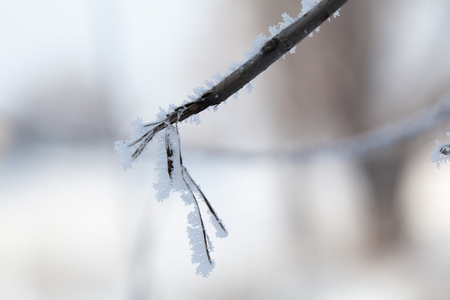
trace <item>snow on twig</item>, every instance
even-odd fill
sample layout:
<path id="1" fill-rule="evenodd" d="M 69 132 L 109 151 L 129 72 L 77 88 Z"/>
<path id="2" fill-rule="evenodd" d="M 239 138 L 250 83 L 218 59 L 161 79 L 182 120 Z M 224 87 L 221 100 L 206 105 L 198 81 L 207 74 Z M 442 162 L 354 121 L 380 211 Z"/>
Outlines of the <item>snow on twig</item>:
<path id="1" fill-rule="evenodd" d="M 435 163 L 438 169 L 442 163 L 447 163 L 448 160 L 450 160 L 450 144 L 446 144 L 441 142 L 438 140 L 435 141 L 436 145 L 435 147 L 431 152 L 430 150 L 431 158 L 431 162 Z M 449 137 L 450 137 L 450 131 L 445 134 Z"/>
<path id="2" fill-rule="evenodd" d="M 205 277 L 209 275 L 215 264 L 211 256 L 212 244 L 207 233 L 199 202 L 200 199 L 205 203 L 208 213 L 212 215 L 211 222 L 216 229 L 216 236 L 225 238 L 228 234 L 223 223 L 198 185 L 194 180 L 183 163 L 181 152 L 181 146 L 179 133 L 177 125 L 168 124 L 165 130 L 164 142 L 160 146 L 165 148 L 160 151 L 165 152 L 166 156 L 165 163 L 167 164 L 163 168 L 164 162 L 161 161 L 159 171 L 164 174 L 160 174 L 160 181 L 155 186 L 159 195 L 158 200 L 162 201 L 168 195 L 171 190 L 179 192 L 186 205 L 193 205 L 194 209 L 188 216 L 188 235 L 190 242 L 192 252 L 192 262 L 197 265 L 197 273 Z"/>

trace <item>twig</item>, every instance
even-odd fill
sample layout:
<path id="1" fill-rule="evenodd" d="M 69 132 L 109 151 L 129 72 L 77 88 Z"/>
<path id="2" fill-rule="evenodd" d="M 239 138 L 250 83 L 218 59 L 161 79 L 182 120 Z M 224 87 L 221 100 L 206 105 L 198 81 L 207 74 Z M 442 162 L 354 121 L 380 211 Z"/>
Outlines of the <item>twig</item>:
<path id="1" fill-rule="evenodd" d="M 211 266 L 213 262 L 211 258 L 210 251 L 209 239 L 208 237 L 201 213 L 200 207 L 198 202 L 193 191 L 189 185 L 185 177 L 184 170 L 188 171 L 184 168 L 183 167 L 182 172 L 183 180 L 186 185 L 187 188 L 190 192 L 194 200 L 195 206 L 198 213 L 202 231 L 204 247 L 205 247 L 205 252 L 209 263 Z"/>
<path id="2" fill-rule="evenodd" d="M 149 130 L 138 139 L 129 145 L 130 147 L 139 144 L 132 156 L 133 159 L 137 158 L 156 134 L 166 128 L 168 124 L 172 124 L 183 121 L 192 116 L 197 114 L 210 107 L 218 105 L 234 94 L 256 77 L 267 69 L 271 65 L 289 51 L 335 13 L 349 0 L 324 0 L 318 4 L 300 18 L 281 31 L 264 45 L 259 53 L 255 55 L 216 85 L 206 92 L 196 100 L 180 106 L 176 108 L 162 120 L 145 125 Z"/>
<path id="3" fill-rule="evenodd" d="M 187 170 L 184 166 L 182 166 L 183 170 L 185 173 L 189 180 L 198 192 L 216 221 L 217 221 L 221 229 L 226 233 L 227 233 L 227 231 L 223 223 L 213 208 L 209 201 L 204 194 L 198 185 L 193 179 Z"/>
<path id="4" fill-rule="evenodd" d="M 195 208 L 197 210 L 202 231 L 204 247 L 207 258 L 210 265 L 214 265 L 210 254 L 211 245 L 207 234 L 202 215 L 199 202 L 196 197 L 195 190 L 203 200 L 216 221 L 224 232 L 227 233 L 224 225 L 221 220 L 204 194 L 201 190 L 197 183 L 195 182 L 185 166 L 184 166 L 181 153 L 181 145 L 179 133 L 177 125 L 167 124 L 168 130 L 171 130 L 175 134 L 178 140 L 177 143 L 178 147 L 177 152 L 177 158 L 180 168 L 180 174 L 183 181 L 187 190 L 192 197 L 194 202 Z M 165 140 L 167 159 L 169 179 L 173 180 L 174 162 L 174 150 L 172 147 L 168 133 L 166 133 Z"/>

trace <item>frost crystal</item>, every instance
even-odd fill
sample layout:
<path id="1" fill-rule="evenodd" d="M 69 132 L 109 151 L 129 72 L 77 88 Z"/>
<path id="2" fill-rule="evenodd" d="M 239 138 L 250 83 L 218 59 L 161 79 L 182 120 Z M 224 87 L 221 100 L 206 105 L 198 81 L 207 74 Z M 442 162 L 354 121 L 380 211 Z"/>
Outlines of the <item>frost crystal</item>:
<path id="1" fill-rule="evenodd" d="M 196 274 L 201 275 L 207 277 L 214 267 L 215 265 L 214 260 L 211 259 L 210 254 L 213 250 L 213 248 L 208 236 L 204 232 L 204 228 L 200 214 L 198 209 L 194 209 L 188 216 L 189 225 L 187 229 L 188 235 L 190 241 L 191 249 L 193 253 L 191 258 L 192 264 L 198 264 L 196 271 Z M 207 247 L 207 251 L 205 251 L 205 247 Z"/>
<path id="2" fill-rule="evenodd" d="M 321 1 L 319 0 L 302 0 L 302 8 L 301 15 L 303 15 L 309 11 Z"/>
<path id="3" fill-rule="evenodd" d="M 252 93 L 254 87 L 253 86 L 251 83 L 248 83 L 246 86 L 247 90 L 249 94 Z"/>
<path id="4" fill-rule="evenodd" d="M 134 160 L 132 156 L 136 150 L 138 145 L 128 146 L 133 142 L 139 138 L 144 134 L 145 130 L 144 125 L 141 118 L 137 118 L 136 120 L 130 123 L 130 140 L 124 141 L 120 140 L 115 142 L 115 146 L 114 148 L 117 153 L 122 156 L 122 160 L 121 165 L 125 171 L 132 168 L 132 163 Z"/>
<path id="5" fill-rule="evenodd" d="M 438 168 L 440 168 L 441 163 L 447 163 L 448 160 L 450 160 L 450 144 L 448 144 L 442 143 L 438 140 L 435 141 L 436 145 L 435 147 L 431 152 L 430 150 L 431 158 L 431 162 L 435 163 Z M 449 137 L 450 137 L 450 131 L 445 134 Z"/>
<path id="6" fill-rule="evenodd" d="M 269 27 L 269 31 L 271 35 L 271 37 L 273 37 L 275 36 L 294 22 L 295 22 L 296 19 L 289 16 L 286 12 L 282 14 L 282 17 L 283 21 L 278 24 L 274 26 Z"/>
<path id="7" fill-rule="evenodd" d="M 308 12 L 315 6 L 321 2 L 320 0 L 302 0 L 302 10 L 298 16 L 299 19 L 301 17 Z M 338 9 L 333 15 L 334 18 L 341 16 Z M 318 32 L 320 31 L 320 26 L 316 28 L 315 31 Z M 309 37 L 312 37 L 313 36 L 313 32 L 312 31 L 309 35 Z M 327 20 L 331 22 L 331 19 L 330 18 Z"/>
<path id="8" fill-rule="evenodd" d="M 157 164 L 156 169 L 159 174 L 157 183 L 153 184 L 157 191 L 156 195 L 157 201 L 162 201 L 168 197 L 171 191 L 179 192 L 186 206 L 193 206 L 194 210 L 188 215 L 188 235 L 190 242 L 192 253 L 192 263 L 198 264 L 196 273 L 205 277 L 209 275 L 215 264 L 210 254 L 213 248 L 206 231 L 200 208 L 199 199 L 207 206 L 207 211 L 211 216 L 210 221 L 216 229 L 216 237 L 226 237 L 228 234 L 222 222 L 201 190 L 192 178 L 183 163 L 181 154 L 180 139 L 177 127 L 167 123 L 167 128 L 155 136 L 159 142 L 158 150 L 160 159 Z"/>
<path id="9" fill-rule="evenodd" d="M 262 34 L 259 34 L 253 42 L 252 44 L 252 48 L 250 51 L 246 51 L 244 55 L 244 56 L 246 59 L 250 59 L 255 55 L 259 53 L 264 45 L 269 39 L 270 38 L 266 37 L 261 33 Z"/>
<path id="10" fill-rule="evenodd" d="M 210 211 L 207 212 L 211 215 L 210 218 L 210 222 L 212 223 L 216 230 L 216 237 L 223 238 L 227 237 L 228 236 L 228 232 L 223 228 L 222 221 L 221 219 L 217 220 L 214 215 L 212 215 Z"/>
<path id="11" fill-rule="evenodd" d="M 194 88 L 193 91 L 197 97 L 199 97 L 204 94 L 207 90 L 206 88 L 202 87 L 196 87 L 198 88 Z"/>

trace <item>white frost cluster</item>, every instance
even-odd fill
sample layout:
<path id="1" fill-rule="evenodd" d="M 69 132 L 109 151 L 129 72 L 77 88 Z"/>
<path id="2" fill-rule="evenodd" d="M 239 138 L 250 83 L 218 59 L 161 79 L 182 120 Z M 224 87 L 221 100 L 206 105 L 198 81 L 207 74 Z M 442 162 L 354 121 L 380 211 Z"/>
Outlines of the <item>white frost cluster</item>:
<path id="1" fill-rule="evenodd" d="M 121 165 L 125 171 L 128 169 L 132 168 L 132 163 L 134 160 L 132 156 L 137 149 L 137 145 L 132 146 L 130 147 L 129 145 L 136 140 L 142 136 L 145 132 L 144 125 L 141 118 L 137 118 L 136 120 L 130 123 L 130 140 L 124 141 L 120 140 L 115 142 L 115 146 L 114 148 L 117 153 L 122 156 L 122 161 Z"/>
<path id="2" fill-rule="evenodd" d="M 205 242 L 203 234 L 203 229 L 201 223 L 202 222 L 199 214 L 199 210 L 195 208 L 188 216 L 188 222 L 189 224 L 187 230 L 188 235 L 192 252 L 191 260 L 193 264 L 198 264 L 196 270 L 196 274 L 204 277 L 208 276 L 215 266 L 215 262 L 210 258 L 208 258 L 208 252 L 205 251 Z M 208 236 L 206 236 L 206 247 L 208 247 L 210 253 L 214 250 Z"/>
<path id="3" fill-rule="evenodd" d="M 154 185 L 156 192 L 156 197 L 158 201 L 162 201 L 168 197 L 172 191 L 180 194 L 186 206 L 192 206 L 193 210 L 188 214 L 188 226 L 187 230 L 192 252 L 192 264 L 198 264 L 195 273 L 207 277 L 215 266 L 213 259 L 209 256 L 213 249 L 211 242 L 208 236 L 204 236 L 204 226 L 199 204 L 199 200 L 202 199 L 202 193 L 197 185 L 190 176 L 187 170 L 182 163 L 180 140 L 179 134 L 175 126 L 169 124 L 167 128 L 155 136 L 158 141 L 158 161 L 156 167 L 158 174 L 158 180 Z M 208 209 L 208 212 L 211 216 L 210 220 L 216 230 L 216 236 L 222 238 L 227 236 L 227 232 L 222 229 L 217 221 Z M 171 154 L 169 159 L 167 153 L 170 148 Z M 172 167 L 169 171 L 169 160 Z"/>
<path id="4" fill-rule="evenodd" d="M 187 193 L 186 184 L 183 178 L 180 148 L 181 150 L 179 134 L 174 126 L 168 123 L 168 127 L 164 130 L 156 134 L 154 138 L 158 144 L 157 151 L 157 158 L 155 170 L 158 172 L 158 179 L 154 186 L 156 190 L 156 199 L 160 202 L 168 198 L 171 191 L 178 192 L 182 194 Z M 170 178 L 168 170 L 168 158 L 171 162 L 173 164 L 172 177 Z M 158 115 L 158 119 L 162 119 L 168 112 L 160 108 L 160 112 Z M 191 198 L 187 197 L 183 197 L 186 205 L 190 205 L 193 203 Z M 167 157 L 167 146 L 170 146 L 171 151 L 173 151 L 171 159 Z M 175 107 L 169 107 L 169 111 L 173 111 Z"/>
<path id="5" fill-rule="evenodd" d="M 309 11 L 315 6 L 321 2 L 320 0 L 302 0 L 302 10 L 298 17 L 300 17 L 307 13 Z M 341 16 L 338 9 L 333 15 L 334 18 Z M 315 31 L 318 32 L 320 31 L 320 26 L 316 28 Z M 310 37 L 314 36 L 313 35 L 313 32 L 311 32 L 309 36 Z M 331 23 L 331 19 L 327 19 L 330 21 Z"/>
<path id="6" fill-rule="evenodd" d="M 181 165 L 179 159 L 173 159 L 179 156 L 179 149 L 178 140 L 173 132 L 166 130 L 160 132 L 155 136 L 155 140 L 158 144 L 157 156 L 157 160 L 155 169 L 159 175 L 156 183 L 153 184 L 156 191 L 156 197 L 157 201 L 161 202 L 169 197 L 171 191 L 174 191 L 184 193 L 186 189 L 185 184 L 183 181 L 181 171 Z M 168 168 L 168 162 L 165 144 L 167 138 L 168 138 L 174 152 L 171 160 L 173 164 L 172 178 L 169 177 Z M 192 200 L 188 197 L 184 198 L 186 206 L 192 204 Z"/>
<path id="7" fill-rule="evenodd" d="M 448 144 L 442 143 L 438 140 L 435 141 L 436 145 L 435 147 L 431 152 L 430 150 L 431 158 L 431 162 L 435 163 L 438 168 L 440 168 L 441 163 L 447 163 L 448 160 L 450 160 L 450 155 L 446 155 L 441 152 L 441 149 L 443 149 L 450 153 L 450 145 Z M 450 131 L 445 134 L 449 137 L 450 137 Z"/>

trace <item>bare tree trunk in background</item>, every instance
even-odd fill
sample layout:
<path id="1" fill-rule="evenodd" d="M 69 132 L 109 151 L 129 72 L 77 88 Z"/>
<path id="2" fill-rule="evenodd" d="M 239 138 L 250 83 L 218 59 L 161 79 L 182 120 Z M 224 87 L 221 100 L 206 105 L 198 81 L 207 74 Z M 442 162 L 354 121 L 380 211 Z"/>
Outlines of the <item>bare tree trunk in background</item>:
<path id="1" fill-rule="evenodd" d="M 315 33 L 313 39 L 307 39 L 297 47 L 296 54 L 288 56 L 285 62 L 279 62 L 283 70 L 276 74 L 264 75 L 275 77 L 272 88 L 267 90 L 270 108 L 273 113 L 274 139 L 276 143 L 288 144 L 299 143 L 303 145 L 313 144 L 337 139 L 365 131 L 371 127 L 369 121 L 373 119 L 368 108 L 367 97 L 367 87 L 371 84 L 369 74 L 372 68 L 370 61 L 371 50 L 369 41 L 372 37 L 368 34 L 372 25 L 370 11 L 373 4 L 368 1 L 353 1 L 346 5 L 342 16 L 334 22 L 339 22 L 339 27 L 325 22 L 320 33 Z M 360 165 L 367 178 L 372 195 L 368 195 L 373 222 L 367 222 L 371 229 L 367 240 L 370 251 L 377 251 L 390 246 L 402 236 L 401 222 L 396 203 L 396 193 L 404 155 L 396 151 L 391 154 L 372 158 L 362 161 Z M 281 190 L 286 191 L 282 198 L 286 200 L 287 215 L 295 233 L 304 232 L 308 236 L 308 222 L 301 213 L 302 207 L 311 204 L 307 199 L 299 201 L 298 197 L 307 197 L 307 182 L 303 186 L 306 190 L 293 197 L 291 187 L 300 184 L 299 173 L 288 175 Z M 256 14 L 264 24 L 282 7 L 283 11 L 297 12 L 299 8 L 298 0 L 255 4 L 261 11 Z M 299 249 L 305 244 L 299 241 Z M 278 92 L 284 91 L 283 96 Z"/>
<path id="2" fill-rule="evenodd" d="M 374 67 L 369 64 L 374 61 L 370 59 L 373 50 L 370 44 L 370 29 L 377 21 L 371 20 L 374 3 L 369 1 L 363 1 L 347 6 L 348 18 L 344 19 L 345 26 L 340 27 L 342 30 L 337 38 L 345 42 L 340 45 L 342 58 L 336 58 L 342 60 L 353 69 L 349 72 L 354 73 L 351 86 L 344 83 L 337 85 L 343 88 L 336 101 L 342 104 L 340 112 L 341 118 L 346 122 L 348 134 L 353 134 L 365 131 L 372 127 L 371 120 L 377 117 L 371 114 L 370 108 L 374 104 L 367 101 L 371 101 L 367 88 L 374 83 L 370 81 L 370 73 Z M 370 196 L 370 210 L 372 214 L 373 237 L 369 245 L 371 250 L 376 251 L 390 248 L 403 238 L 402 222 L 396 198 L 401 171 L 406 155 L 394 150 L 390 152 L 366 158 L 361 161 L 361 167 L 366 175 L 372 192 Z M 338 43 L 338 40 L 327 39 L 328 41 Z"/>

